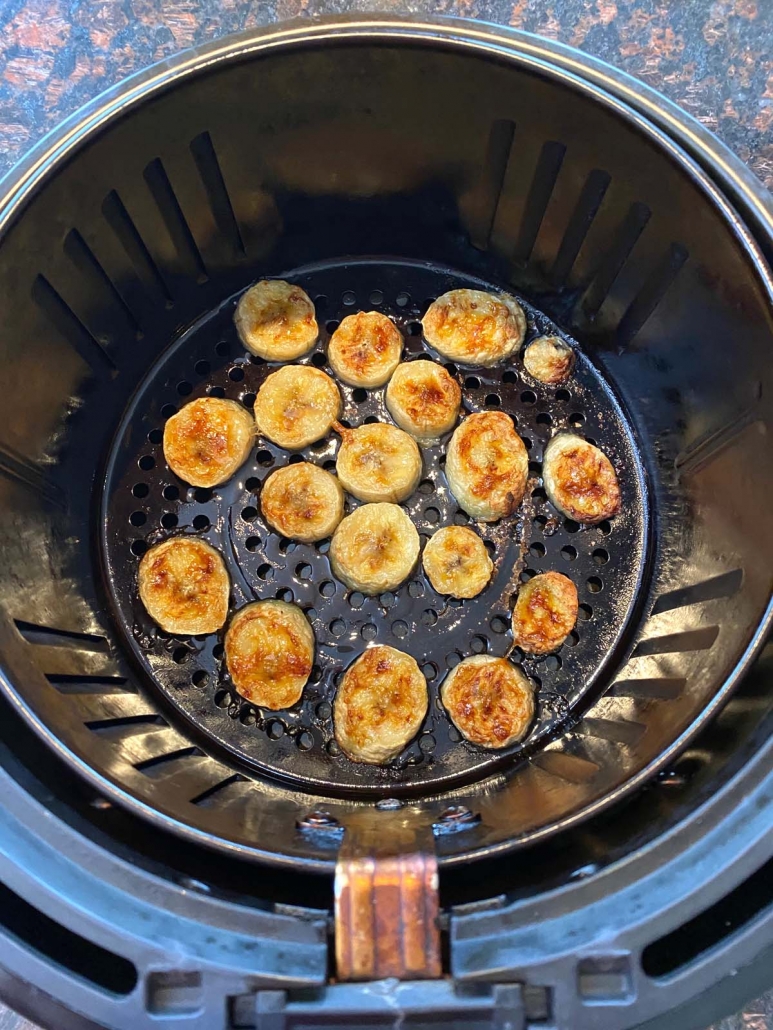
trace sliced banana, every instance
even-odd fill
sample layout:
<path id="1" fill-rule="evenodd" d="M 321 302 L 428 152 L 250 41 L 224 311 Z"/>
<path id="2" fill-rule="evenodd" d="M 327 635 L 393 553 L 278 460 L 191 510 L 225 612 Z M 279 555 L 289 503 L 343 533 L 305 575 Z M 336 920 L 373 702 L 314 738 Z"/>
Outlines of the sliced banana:
<path id="1" fill-rule="evenodd" d="M 313 303 L 303 289 L 282 280 L 265 280 L 259 282 L 247 290 L 239 300 L 234 317 L 237 330 L 246 348 L 254 354 L 270 361 L 292 361 L 307 353 L 315 344 L 319 332 Z"/>
<path id="2" fill-rule="evenodd" d="M 244 698 L 257 706 L 275 710 L 291 707 L 299 700 L 312 669 L 315 643 L 313 631 L 304 613 L 298 606 L 277 600 L 256 601 L 239 610 L 231 621 L 225 639 L 225 655 L 227 667 L 235 688 Z"/>
<path id="3" fill-rule="evenodd" d="M 515 299 L 505 294 L 496 295 L 472 289 L 457 289 L 444 294 L 431 304 L 422 321 L 425 340 L 444 357 L 469 365 L 490 366 L 509 357 L 522 345 L 526 329 L 526 318 L 521 307 Z"/>
<path id="4" fill-rule="evenodd" d="M 304 462 L 287 466 L 276 471 L 267 478 L 262 489 L 260 502 L 263 516 L 272 528 L 285 537 L 307 543 L 315 542 L 331 535 L 343 517 L 344 505 L 344 492 L 335 476 L 311 463 Z"/>
<path id="5" fill-rule="evenodd" d="M 343 488 L 361 501 L 400 503 L 413 493 L 420 480 L 422 467 L 421 454 L 415 440 L 401 429 L 386 423 L 366 424 L 351 430 L 339 425 L 335 426 L 343 439 L 336 460 L 337 473 Z"/>
<path id="6" fill-rule="evenodd" d="M 579 522 L 593 524 L 617 515 L 621 506 L 621 496 L 617 475 L 608 457 L 599 448 L 578 436 L 570 433 L 559 433 L 551 439 L 545 450 L 543 460 L 543 482 L 549 498 L 555 507 L 565 515 Z"/>
<path id="7" fill-rule="evenodd" d="M 254 420 L 241 404 L 235 401 L 211 397 L 205 397 L 191 401 L 167 421 L 164 428 L 163 445 L 164 456 L 171 470 L 183 480 L 193 486 L 210 488 L 226 482 L 240 467 L 248 457 L 255 435 Z"/>
<path id="8" fill-rule="evenodd" d="M 375 646 L 365 651 L 343 675 L 334 703 L 334 730 L 336 739 L 342 749 L 352 760 L 372 764 L 385 764 L 398 755 L 420 729 L 428 708 L 428 694 L 426 681 L 416 662 L 411 656 L 389 646 Z"/>
<path id="9" fill-rule="evenodd" d="M 423 557 L 424 569 L 434 589 L 439 593 L 458 598 L 471 598 L 477 596 L 489 582 L 494 567 L 482 539 L 469 528 L 456 526 L 440 528 L 431 538 L 424 548 Z"/>
<path id="10" fill-rule="evenodd" d="M 526 370 L 533 378 L 542 383 L 554 385 L 564 381 L 571 373 L 574 363 L 574 352 L 563 340 L 556 336 L 546 336 L 535 337 L 526 347 L 524 351 L 523 359 Z"/>
<path id="11" fill-rule="evenodd" d="M 441 699 L 453 723 L 466 739 L 475 744 L 494 749 L 504 748 L 520 740 L 525 736 L 534 716 L 534 699 L 532 685 L 523 673 L 506 659 L 483 655 L 466 658 L 452 669 L 444 681 L 441 690 Z"/>
<path id="12" fill-rule="evenodd" d="M 254 407 L 255 418 L 259 433 L 280 446 L 290 450 L 298 450 L 324 437 L 330 430 L 341 411 L 341 397 L 337 385 L 327 374 L 316 368 L 300 365 L 287 365 L 270 374 L 259 389 Z"/>
<path id="13" fill-rule="evenodd" d="M 328 347 L 328 359 L 331 367 L 340 380 L 352 386 L 370 389 L 385 385 L 399 363 L 403 346 L 403 339 L 398 329 L 388 317 L 376 311 L 355 313 L 344 318 L 331 337 Z"/>
<path id="14" fill-rule="evenodd" d="M 578 595 L 574 583 L 563 575 L 552 570 L 535 576 L 520 588 L 512 617 L 513 643 L 529 654 L 546 654 L 559 648 L 564 642 L 576 623 L 578 611 Z"/>
<path id="15" fill-rule="evenodd" d="M 446 473 L 450 488 L 461 507 L 471 516 L 489 522 L 510 515 L 515 511 L 523 498 L 528 476 L 528 453 L 509 416 L 502 411 L 486 411 L 468 416 L 454 432 L 447 450 Z"/>
<path id="16" fill-rule="evenodd" d="M 396 504 L 376 503 L 360 506 L 341 521 L 332 538 L 329 554 L 333 573 L 351 589 L 371 595 L 396 589 L 410 574 L 417 562 L 420 546 L 418 533 L 409 516 Z"/>
<path id="17" fill-rule="evenodd" d="M 386 405 L 395 422 L 404 430 L 419 441 L 428 443 L 436 440 L 455 426 L 458 417 L 461 403 L 461 387 L 444 367 L 430 360 L 417 360 L 401 364 L 397 367 L 388 384 L 386 392 Z"/>
<path id="18" fill-rule="evenodd" d="M 181 636 L 190 636 L 213 633 L 224 625 L 228 612 L 230 585 L 228 573 L 221 554 L 203 540 L 190 536 L 178 536 L 166 540 L 150 548 L 141 559 L 138 575 L 139 596 L 150 616 L 164 631 Z"/>

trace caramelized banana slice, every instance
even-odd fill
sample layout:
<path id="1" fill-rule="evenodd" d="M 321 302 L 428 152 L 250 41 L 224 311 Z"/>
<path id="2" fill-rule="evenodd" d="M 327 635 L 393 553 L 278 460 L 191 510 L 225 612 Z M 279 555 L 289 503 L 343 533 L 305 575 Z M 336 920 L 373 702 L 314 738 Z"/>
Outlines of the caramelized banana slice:
<path id="1" fill-rule="evenodd" d="M 484 543 L 476 533 L 467 527 L 452 526 L 439 529 L 425 546 L 423 554 L 424 569 L 434 589 L 439 593 L 458 598 L 472 598 L 481 592 L 489 582 L 493 567 Z"/>
<path id="2" fill-rule="evenodd" d="M 559 433 L 551 439 L 545 450 L 543 461 L 543 482 L 549 498 L 555 507 L 565 515 L 579 522 L 594 524 L 619 514 L 621 503 L 620 489 L 616 473 L 608 457 L 599 448 L 573 433 Z"/>
<path id="3" fill-rule="evenodd" d="M 290 450 L 298 450 L 324 437 L 340 414 L 341 398 L 337 385 L 327 374 L 313 367 L 298 365 L 288 365 L 270 374 L 259 389 L 254 407 L 255 419 L 260 433 L 280 446 Z"/>
<path id="4" fill-rule="evenodd" d="M 389 382 L 386 392 L 386 405 L 395 422 L 404 430 L 421 442 L 432 442 L 453 428 L 458 418 L 461 402 L 461 387 L 443 366 L 428 360 L 416 360 L 398 365 Z"/>
<path id="5" fill-rule="evenodd" d="M 373 311 L 353 314 L 345 317 L 333 334 L 328 345 L 328 359 L 331 367 L 340 380 L 352 386 L 370 389 L 385 385 L 399 363 L 404 342 L 399 331 L 389 318 L 379 312 Z"/>
<path id="6" fill-rule="evenodd" d="M 514 644 L 530 654 L 546 654 L 559 648 L 564 642 L 576 623 L 578 611 L 578 595 L 574 583 L 564 575 L 553 571 L 537 574 L 520 588 L 512 618 L 512 625 Z"/>
<path id="7" fill-rule="evenodd" d="M 246 348 L 254 354 L 270 361 L 292 361 L 302 356 L 312 348 L 318 337 L 318 329 L 314 306 L 307 294 L 299 287 L 280 280 L 264 280 L 251 287 L 242 295 L 237 306 L 234 318 L 238 333 Z"/>
<path id="8" fill-rule="evenodd" d="M 142 557 L 139 568 L 138 581 L 140 599 L 151 617 L 163 630 L 181 637 L 213 633 L 222 627 L 227 618 L 230 587 L 229 577 L 222 557 L 219 552 L 201 539 L 191 536 L 176 536 L 151 547 Z"/>
<path id="9" fill-rule="evenodd" d="M 454 432 L 447 450 L 446 473 L 450 488 L 460 505 L 469 515 L 487 522 L 495 521 L 514 512 L 522 500 L 528 478 L 528 453 L 509 416 L 501 411 L 489 411 L 469 415 Z"/>
<path id="10" fill-rule="evenodd" d="M 272 473 L 265 482 L 261 494 L 261 508 L 265 519 L 276 531 L 285 537 L 307 543 L 315 542 L 331 535 L 343 517 L 344 503 L 344 493 L 337 479 L 327 471 L 311 463 L 303 462 L 282 468 Z"/>
<path id="11" fill-rule="evenodd" d="M 364 504 L 342 520 L 332 538 L 329 554 L 333 573 L 351 589 L 371 595 L 395 589 L 409 576 L 418 559 L 420 543 L 417 531 L 408 515 L 398 505 L 386 503 Z"/>
<path id="12" fill-rule="evenodd" d="M 574 351 L 562 340 L 556 336 L 540 336 L 531 341 L 525 349 L 523 359 L 526 370 L 533 378 L 542 383 L 553 385 L 564 381 L 571 373 L 574 363 Z"/>
<path id="13" fill-rule="evenodd" d="M 335 461 L 338 477 L 345 490 L 360 500 L 371 502 L 387 501 L 399 504 L 413 493 L 420 479 L 422 466 L 420 451 L 415 441 L 404 431 L 386 423 L 364 424 L 353 430 L 335 425 L 343 440 Z"/>
<path id="14" fill-rule="evenodd" d="M 236 690 L 246 699 L 257 706 L 275 710 L 288 708 L 298 702 L 312 669 L 315 643 L 313 631 L 304 613 L 298 606 L 277 600 L 253 602 L 241 609 L 232 619 L 225 637 L 225 654 L 228 670 Z"/>
<path id="15" fill-rule="evenodd" d="M 334 705 L 334 733 L 340 747 L 352 760 L 372 764 L 385 764 L 398 755 L 420 729 L 428 708 L 428 693 L 425 679 L 413 657 L 388 646 L 375 646 L 365 651 L 345 673 L 338 689 Z"/>
<path id="16" fill-rule="evenodd" d="M 211 397 L 192 400 L 167 421 L 164 428 L 163 444 L 164 456 L 171 470 L 183 480 L 193 486 L 210 488 L 226 482 L 240 467 L 248 457 L 255 435 L 255 425 L 252 417 L 239 402 Z"/>
<path id="17" fill-rule="evenodd" d="M 525 735 L 534 716 L 533 686 L 521 671 L 504 658 L 480 655 L 467 658 L 453 668 L 444 681 L 441 690 L 441 699 L 453 723 L 468 741 L 489 748 L 504 748 L 522 739 Z"/>
<path id="18" fill-rule="evenodd" d="M 526 318 L 521 307 L 515 299 L 504 294 L 496 295 L 477 290 L 459 289 L 444 294 L 431 304 L 422 321 L 424 337 L 433 348 L 445 357 L 468 365 L 491 366 L 509 357 L 521 346 L 526 330 Z"/>

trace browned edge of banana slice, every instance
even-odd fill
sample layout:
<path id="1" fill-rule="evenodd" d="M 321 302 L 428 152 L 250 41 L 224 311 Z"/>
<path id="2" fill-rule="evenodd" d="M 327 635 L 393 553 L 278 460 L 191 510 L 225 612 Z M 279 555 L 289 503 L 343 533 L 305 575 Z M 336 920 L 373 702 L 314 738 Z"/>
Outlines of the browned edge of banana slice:
<path id="1" fill-rule="evenodd" d="M 619 513 L 621 506 L 621 495 L 617 475 L 611 462 L 601 449 L 578 436 L 567 432 L 560 432 L 550 440 L 544 452 L 542 475 L 544 486 L 550 500 L 557 509 L 569 518 L 583 523 L 594 524 L 613 517 Z"/>
<path id="2" fill-rule="evenodd" d="M 578 595 L 574 583 L 560 572 L 548 571 L 534 576 L 520 587 L 512 617 L 513 643 L 529 654 L 546 654 L 559 648 L 575 626 L 578 612 Z"/>
<path id="3" fill-rule="evenodd" d="M 533 719 L 535 710 L 533 687 L 521 670 L 505 659 L 486 655 L 477 655 L 464 660 L 451 670 L 441 686 L 441 699 L 453 723 L 466 739 L 477 745 L 494 749 L 504 748 L 523 739 Z"/>
<path id="4" fill-rule="evenodd" d="M 224 561 L 220 553 L 206 542 L 195 536 L 179 535 L 160 542 L 149 549 L 141 559 L 138 572 L 139 596 L 149 615 L 164 631 L 182 636 L 191 636 L 213 633 L 220 629 L 226 621 L 229 603 L 230 581 Z"/>

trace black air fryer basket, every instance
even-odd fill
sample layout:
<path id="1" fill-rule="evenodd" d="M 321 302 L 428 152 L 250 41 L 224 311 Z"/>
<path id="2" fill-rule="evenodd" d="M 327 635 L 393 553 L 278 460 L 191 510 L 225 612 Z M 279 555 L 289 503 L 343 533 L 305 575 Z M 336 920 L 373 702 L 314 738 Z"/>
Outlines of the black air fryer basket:
<path id="1" fill-rule="evenodd" d="M 460 23 L 374 19 L 283 27 L 179 57 L 105 95 L 55 133 L 6 181 L 0 216 L 2 355 L 0 635 L 3 789 L 0 811 L 0 990 L 51 1025 L 234 1027 L 429 1025 L 553 1027 L 703 1026 L 716 1011 L 773 982 L 771 678 L 762 649 L 770 622 L 773 541 L 771 205 L 766 195 L 720 145 L 654 93 L 574 52 L 529 37 Z M 261 437 L 243 469 L 222 489 L 192 489 L 169 472 L 161 448 L 164 421 L 195 396 L 226 396 L 249 406 L 271 366 L 245 353 L 232 324 L 238 294 L 265 275 L 298 282 L 314 300 L 322 335 L 305 362 L 325 369 L 328 336 L 348 312 L 377 309 L 395 319 L 410 357 L 426 352 L 419 320 L 435 297 L 458 286 L 509 290 L 524 303 L 531 337 L 550 330 L 573 340 L 581 353 L 575 376 L 560 388 L 535 385 L 518 358 L 489 370 L 445 365 L 461 384 L 466 411 L 507 410 L 530 451 L 530 490 L 516 517 L 480 529 L 496 566 L 492 585 L 471 603 L 437 596 L 420 568 L 396 591 L 371 598 L 346 590 L 330 572 L 327 541 L 307 546 L 272 534 L 259 512 L 261 482 L 290 456 Z M 154 628 L 135 597 L 138 561 L 149 545 L 178 532 L 198 535 L 225 553 L 234 586 L 233 606 L 273 596 L 302 605 L 316 633 L 316 662 L 301 704 L 286 713 L 263 711 L 238 697 L 224 670 L 222 636 L 177 639 Z M 497 755 L 464 744 L 436 700 L 444 675 L 467 655 L 510 653 L 510 608 L 520 583 L 548 568 L 569 574 L 580 591 L 580 621 L 559 654 L 537 659 L 515 654 L 537 686 L 537 721 L 526 743 Z M 431 709 L 417 739 L 387 768 L 351 764 L 332 739 L 331 705 L 343 670 L 374 640 L 411 652 L 428 678 Z M 621 474 L 622 516 L 591 528 L 562 518 L 547 500 L 541 478 L 543 446 L 560 429 L 574 430 L 609 452 Z M 448 490 L 441 446 L 426 449 L 421 483 L 406 507 L 424 539 L 440 526 L 468 522 Z M 382 392 L 342 388 L 347 423 L 388 418 Z M 301 455 L 333 469 L 336 443 L 331 437 Z"/>

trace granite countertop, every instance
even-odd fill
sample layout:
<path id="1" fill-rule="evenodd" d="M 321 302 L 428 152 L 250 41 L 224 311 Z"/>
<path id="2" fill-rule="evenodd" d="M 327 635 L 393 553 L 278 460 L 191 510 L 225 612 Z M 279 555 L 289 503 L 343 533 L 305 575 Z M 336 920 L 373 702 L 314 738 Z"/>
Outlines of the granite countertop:
<path id="1" fill-rule="evenodd" d="M 392 13 L 456 15 L 520 28 L 572 45 L 605 60 L 662 91 L 720 137 L 742 158 L 768 188 L 773 190 L 773 0 L 517 0 L 310 0 L 0 0 L 0 174 L 5 172 L 50 129 L 99 92 L 145 66 L 187 48 L 238 31 L 297 16 L 379 10 Z M 773 1030 L 773 992 L 717 1026 L 714 1030 Z M 31 1025 L 0 1006 L 0 1030 L 34 1030 Z"/>

